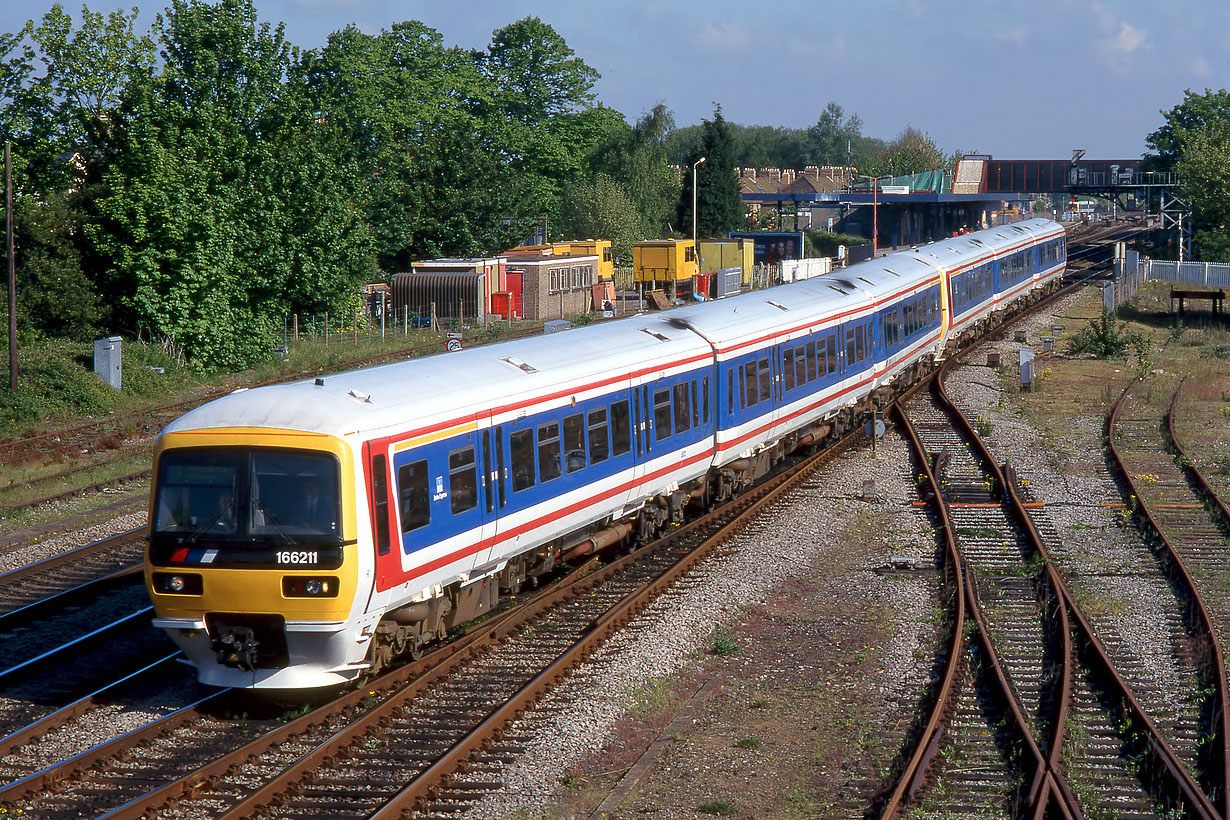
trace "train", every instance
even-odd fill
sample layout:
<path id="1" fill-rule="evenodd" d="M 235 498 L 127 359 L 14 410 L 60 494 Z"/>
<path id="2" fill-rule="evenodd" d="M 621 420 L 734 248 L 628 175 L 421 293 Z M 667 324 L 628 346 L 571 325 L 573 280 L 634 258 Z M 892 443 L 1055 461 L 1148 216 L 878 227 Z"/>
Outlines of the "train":
<path id="1" fill-rule="evenodd" d="M 688 306 L 276 386 L 239 390 L 188 412 L 165 428 L 155 444 L 144 573 L 157 627 L 169 633 L 205 684 L 261 690 L 308 690 L 351 683 L 406 652 L 412 656 L 561 565 L 608 547 L 633 547 L 683 519 L 690 507 L 708 508 L 742 491 L 794 450 L 839 436 L 1005 313 L 1058 286 L 1067 260 L 1063 226 L 1036 218 L 885 255 L 813 279 Z"/>

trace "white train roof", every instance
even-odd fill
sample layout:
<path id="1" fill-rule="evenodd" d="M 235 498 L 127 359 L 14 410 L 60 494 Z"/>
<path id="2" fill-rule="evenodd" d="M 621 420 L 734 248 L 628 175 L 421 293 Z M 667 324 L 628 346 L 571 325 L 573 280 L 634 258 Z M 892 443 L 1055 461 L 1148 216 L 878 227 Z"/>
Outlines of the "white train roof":
<path id="1" fill-rule="evenodd" d="M 692 331 L 667 324 L 654 316 L 639 315 L 607 323 L 423 357 L 397 363 L 324 376 L 319 387 L 314 379 L 235 392 L 193 410 L 166 427 L 166 432 L 244 426 L 310 431 L 339 436 L 354 432 L 375 435 L 406 428 L 408 423 L 425 424 L 460 417 L 473 408 L 492 408 L 544 395 L 579 390 L 608 374 L 619 374 L 663 368 L 677 361 L 712 354 L 709 345 Z"/>
<path id="2" fill-rule="evenodd" d="M 711 302 L 687 306 L 660 315 L 663 322 L 690 327 L 724 351 L 771 334 L 784 334 L 796 326 L 799 332 L 837 314 L 871 305 L 868 294 L 852 288 L 818 285 L 818 278 L 762 290 L 748 292 Z"/>

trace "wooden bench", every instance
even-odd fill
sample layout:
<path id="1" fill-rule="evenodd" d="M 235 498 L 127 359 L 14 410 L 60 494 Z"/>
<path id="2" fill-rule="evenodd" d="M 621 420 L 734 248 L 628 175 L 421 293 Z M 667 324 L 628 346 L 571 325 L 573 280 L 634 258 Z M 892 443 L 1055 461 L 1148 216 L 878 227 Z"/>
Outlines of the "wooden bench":
<path id="1" fill-rule="evenodd" d="M 1184 316 L 1185 299 L 1201 299 L 1210 301 L 1212 305 L 1212 312 L 1214 316 L 1221 314 L 1226 293 L 1222 290 L 1181 290 L 1172 288 L 1170 292 L 1171 306 L 1172 312 L 1174 307 L 1174 300 L 1178 299 L 1178 316 Z"/>

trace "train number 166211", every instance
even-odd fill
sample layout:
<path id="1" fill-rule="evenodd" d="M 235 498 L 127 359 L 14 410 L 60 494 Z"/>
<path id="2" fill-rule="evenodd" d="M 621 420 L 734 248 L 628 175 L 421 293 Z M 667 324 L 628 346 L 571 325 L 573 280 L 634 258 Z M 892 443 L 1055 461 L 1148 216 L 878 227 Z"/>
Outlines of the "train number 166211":
<path id="1" fill-rule="evenodd" d="M 318 563 L 318 551 L 277 551 L 276 557 L 279 564 L 314 564 Z"/>

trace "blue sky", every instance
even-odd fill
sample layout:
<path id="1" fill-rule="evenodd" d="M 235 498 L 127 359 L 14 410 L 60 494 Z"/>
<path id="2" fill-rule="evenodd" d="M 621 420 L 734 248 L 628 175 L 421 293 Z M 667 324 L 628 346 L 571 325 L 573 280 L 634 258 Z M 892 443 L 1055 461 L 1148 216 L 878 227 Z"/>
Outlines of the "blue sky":
<path id="1" fill-rule="evenodd" d="M 603 75 L 596 87 L 598 99 L 633 119 L 661 101 L 671 109 L 679 126 L 699 122 L 720 102 L 726 119 L 745 124 L 807 127 L 831 99 L 863 119 L 865 135 L 890 138 L 909 124 L 929 134 L 943 150 L 980 151 L 1001 158 L 1067 158 L 1073 148 L 1086 148 L 1089 158 L 1133 158 L 1145 151 L 1144 138 L 1163 123 L 1159 111 L 1181 103 L 1184 89 L 1225 88 L 1230 71 L 1230 5 L 1222 0 L 1039 0 L 1008 2 L 993 0 L 785 0 L 756 4 L 726 0 L 605 0 L 432 0 L 255 0 L 263 20 L 285 23 L 290 41 L 305 48 L 321 46 L 329 33 L 351 23 L 372 34 L 400 20 L 417 19 L 440 31 L 446 43 L 482 49 L 496 28 L 527 16 L 537 16 L 554 27 L 577 53 Z M 0 31 L 13 31 L 51 5 L 9 1 L 0 8 Z M 104 12 L 134 4 L 94 0 L 89 9 Z M 146 23 L 164 3 L 140 4 Z M 75 15 L 81 5 L 69 1 L 65 9 Z"/>

